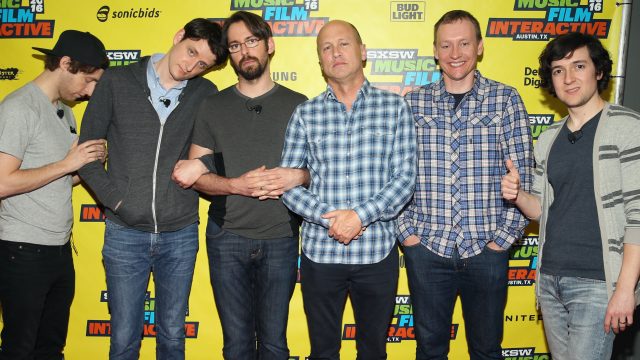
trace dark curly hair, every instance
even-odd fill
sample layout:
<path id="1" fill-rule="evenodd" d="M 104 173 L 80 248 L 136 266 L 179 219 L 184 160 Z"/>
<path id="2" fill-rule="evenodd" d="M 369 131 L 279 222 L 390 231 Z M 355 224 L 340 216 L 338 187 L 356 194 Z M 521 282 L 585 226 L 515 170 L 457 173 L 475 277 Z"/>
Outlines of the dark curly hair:
<path id="1" fill-rule="evenodd" d="M 601 76 L 597 84 L 599 94 L 606 89 L 611 78 L 612 62 L 609 53 L 603 46 L 599 40 L 593 36 L 577 32 L 573 32 L 561 35 L 549 42 L 539 57 L 539 72 L 541 81 L 540 86 L 548 91 L 551 95 L 556 96 L 552 80 L 552 62 L 571 56 L 576 49 L 586 46 L 588 50 L 590 57 L 594 64 L 596 69 L 596 75 Z"/>

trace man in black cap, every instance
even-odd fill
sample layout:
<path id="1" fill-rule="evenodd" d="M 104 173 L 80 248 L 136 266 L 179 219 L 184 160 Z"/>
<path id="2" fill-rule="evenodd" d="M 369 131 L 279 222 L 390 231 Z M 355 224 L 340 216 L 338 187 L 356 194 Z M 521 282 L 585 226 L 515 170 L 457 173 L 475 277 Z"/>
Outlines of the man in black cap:
<path id="1" fill-rule="evenodd" d="M 76 124 L 72 111 L 64 102 L 73 102 L 89 97 L 109 62 L 102 42 L 90 33 L 68 30 L 61 34 L 53 50 L 33 48 L 45 54 L 45 70 L 32 81 L 8 95 L 0 105 L 0 301 L 3 319 L 0 359 L 62 359 L 68 326 L 70 307 L 73 299 L 75 277 L 71 252 L 70 238 L 73 219 L 71 200 L 72 186 L 78 182 L 75 172 L 83 165 L 97 159 L 104 160 L 105 140 L 96 140 L 77 145 Z"/>

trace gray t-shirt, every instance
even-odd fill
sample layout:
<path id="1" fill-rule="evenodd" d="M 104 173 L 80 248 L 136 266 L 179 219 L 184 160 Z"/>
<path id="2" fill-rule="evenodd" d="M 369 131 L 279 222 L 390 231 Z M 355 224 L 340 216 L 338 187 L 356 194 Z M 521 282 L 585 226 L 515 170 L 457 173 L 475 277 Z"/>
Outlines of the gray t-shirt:
<path id="1" fill-rule="evenodd" d="M 64 116 L 61 120 L 56 113 L 56 108 L 38 86 L 30 82 L 7 96 L 0 105 L 0 151 L 22 160 L 20 169 L 29 169 L 38 168 L 63 159 L 67 154 L 76 136 L 72 133 L 71 128 L 75 131 L 76 123 L 72 111 L 63 104 Z M 44 245 L 64 245 L 69 239 L 73 218 L 71 201 L 72 185 L 72 177 L 67 175 L 33 191 L 8 197 L 0 200 L 0 239 L 8 241 L 30 243 Z"/>
<path id="2" fill-rule="evenodd" d="M 234 85 L 204 100 L 196 119 L 192 142 L 200 146 L 213 150 L 217 174 L 230 178 L 237 177 L 248 171 L 264 165 L 268 168 L 279 166 L 288 121 L 296 106 L 306 100 L 305 96 L 277 84 L 272 90 L 256 98 L 249 98 L 242 95 Z M 213 196 L 208 216 L 223 229 L 251 239 L 267 239 L 287 237 L 297 234 L 299 223 L 280 200 L 262 200 L 238 195 Z"/>

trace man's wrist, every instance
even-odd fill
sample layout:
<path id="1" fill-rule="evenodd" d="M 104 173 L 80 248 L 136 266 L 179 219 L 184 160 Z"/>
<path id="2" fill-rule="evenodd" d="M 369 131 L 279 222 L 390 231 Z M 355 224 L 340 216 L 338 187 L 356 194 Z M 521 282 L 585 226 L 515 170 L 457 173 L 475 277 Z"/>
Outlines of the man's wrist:
<path id="1" fill-rule="evenodd" d="M 72 164 L 70 160 L 66 157 L 65 158 L 61 160 L 58 164 L 60 167 L 60 171 L 65 175 L 73 173 L 73 172 L 78 170 L 79 169 L 74 169 Z"/>
<path id="2" fill-rule="evenodd" d="M 231 195 L 238 195 L 239 193 L 237 185 L 236 186 L 238 179 L 236 178 L 227 178 L 226 180 L 228 188 L 228 193 Z"/>
<path id="3" fill-rule="evenodd" d="M 367 226 L 371 223 L 367 217 L 367 209 L 364 207 L 359 205 L 352 209 L 351 210 L 355 212 L 358 217 L 360 221 L 362 226 Z"/>
<path id="4" fill-rule="evenodd" d="M 289 170 L 293 172 L 294 183 L 296 187 L 302 184 L 304 180 L 303 172 L 301 170 L 295 169 L 297 170 Z"/>
<path id="5" fill-rule="evenodd" d="M 196 161 L 200 175 L 204 175 L 209 173 L 210 171 L 206 164 L 205 163 L 201 158 L 197 158 Z"/>
<path id="6" fill-rule="evenodd" d="M 505 251 L 505 249 L 499 245 L 494 241 L 489 241 L 486 246 L 491 249 L 495 251 Z"/>

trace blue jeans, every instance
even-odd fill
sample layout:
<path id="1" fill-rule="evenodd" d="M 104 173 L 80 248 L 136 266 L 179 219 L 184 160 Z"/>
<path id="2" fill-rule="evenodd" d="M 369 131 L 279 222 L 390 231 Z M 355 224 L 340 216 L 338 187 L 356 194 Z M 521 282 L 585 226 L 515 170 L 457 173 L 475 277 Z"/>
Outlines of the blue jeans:
<path id="1" fill-rule="evenodd" d="M 207 248 L 211 282 L 218 314 L 221 322 L 224 340 L 223 355 L 225 359 L 234 360 L 257 359 L 265 360 L 270 359 L 286 360 L 289 356 L 286 334 L 289 311 L 289 303 L 295 287 L 297 274 L 298 248 L 297 238 L 290 237 L 261 240 L 246 238 L 221 229 L 215 222 L 210 219 L 207 226 Z"/>
<path id="2" fill-rule="evenodd" d="M 111 314 L 111 338 L 109 358 L 113 360 L 127 359 L 138 359 L 142 336 L 145 316 L 144 311 L 146 293 L 151 271 L 154 275 L 155 298 L 156 359 L 184 359 L 185 341 L 185 320 L 198 246 L 198 227 L 196 222 L 180 230 L 171 232 L 151 233 L 128 228 L 107 220 L 106 225 L 104 246 L 102 251 L 106 272 L 109 309 Z"/>
<path id="3" fill-rule="evenodd" d="M 508 266 L 508 251 L 494 251 L 487 247 L 478 255 L 465 259 L 460 259 L 456 251 L 453 258 L 444 258 L 432 252 L 423 245 L 404 247 L 405 259 L 414 318 L 414 326 L 417 343 L 416 359 L 447 359 L 451 334 L 452 318 L 457 295 L 460 294 L 470 359 L 502 359 L 501 346 L 503 331 L 503 322 L 508 282 L 507 274 Z"/>
<path id="4" fill-rule="evenodd" d="M 540 301 L 544 322 L 545 334 L 550 351 L 554 359 L 570 359 L 591 360 L 610 359 L 615 335 L 612 330 L 607 334 L 604 330 L 604 322 L 608 301 L 605 281 L 582 278 L 555 276 L 541 273 L 539 281 L 540 291 Z"/>

